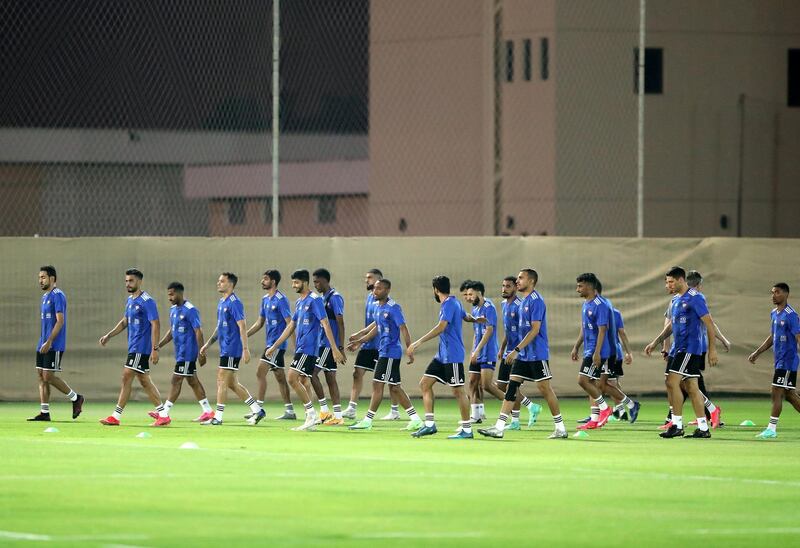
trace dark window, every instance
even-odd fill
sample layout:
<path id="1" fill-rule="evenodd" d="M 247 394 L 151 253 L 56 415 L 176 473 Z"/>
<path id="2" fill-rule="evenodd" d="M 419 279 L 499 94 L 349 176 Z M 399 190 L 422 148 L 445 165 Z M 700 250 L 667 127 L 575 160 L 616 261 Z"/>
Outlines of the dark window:
<path id="1" fill-rule="evenodd" d="M 317 202 L 317 222 L 320 224 L 330 224 L 336 222 L 336 196 L 321 196 Z"/>
<path id="2" fill-rule="evenodd" d="M 532 44 L 530 39 L 524 39 L 523 42 L 523 53 L 524 73 L 524 77 L 525 81 L 531 81 L 532 73 L 532 64 L 531 60 L 532 52 Z"/>
<path id="3" fill-rule="evenodd" d="M 800 49 L 788 49 L 788 70 L 787 74 L 788 86 L 787 106 L 792 107 L 800 107 Z"/>
<path id="4" fill-rule="evenodd" d="M 272 197 L 264 199 L 264 224 L 271 225 L 273 220 L 272 207 Z M 279 224 L 283 222 L 283 200 L 281 199 L 278 203 L 278 220 Z"/>
<path id="5" fill-rule="evenodd" d="M 546 81 L 549 77 L 549 42 L 548 38 L 541 38 L 540 43 L 540 54 L 541 58 L 540 60 L 541 64 L 540 69 L 541 79 Z"/>
<path id="6" fill-rule="evenodd" d="M 227 210 L 228 216 L 228 223 L 231 225 L 240 225 L 245 224 L 246 218 L 246 200 L 243 198 L 233 198 L 228 201 L 228 206 Z"/>
<path id="7" fill-rule="evenodd" d="M 645 94 L 663 94 L 663 48 L 645 48 L 644 87 Z M 639 48 L 634 48 L 634 93 L 639 94 Z"/>
<path id="8" fill-rule="evenodd" d="M 510 40 L 506 42 L 506 56 L 505 54 L 506 68 L 505 72 L 506 74 L 506 82 L 513 82 L 514 76 L 514 42 Z"/>

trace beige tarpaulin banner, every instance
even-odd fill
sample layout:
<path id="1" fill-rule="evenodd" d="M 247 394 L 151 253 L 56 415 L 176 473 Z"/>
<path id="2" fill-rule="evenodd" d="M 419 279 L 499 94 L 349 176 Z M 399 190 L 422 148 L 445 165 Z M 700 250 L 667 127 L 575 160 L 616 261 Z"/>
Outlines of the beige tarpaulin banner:
<path id="1" fill-rule="evenodd" d="M 482 280 L 499 313 L 501 279 L 525 267 L 536 268 L 541 279 L 537 288 L 546 300 L 554 387 L 559 395 L 577 395 L 577 366 L 568 356 L 579 330 L 581 301 L 574 292 L 576 275 L 594 271 L 604 283 L 605 293 L 624 314 L 626 328 L 634 350 L 634 364 L 627 366 L 623 386 L 631 394 L 663 392 L 663 363 L 659 357 L 646 358 L 641 350 L 660 330 L 667 301 L 662 277 L 671 264 L 699 270 L 706 278 L 704 289 L 713 317 L 735 346 L 730 354 L 720 353 L 720 367 L 707 372 L 707 385 L 712 392 L 768 393 L 771 376 L 772 354 L 764 354 L 756 367 L 749 364 L 746 357 L 769 333 L 770 287 L 779 280 L 799 289 L 795 257 L 800 256 L 800 241 L 755 239 L 630 239 L 533 237 L 470 238 L 243 238 L 221 239 L 185 238 L 84 238 L 80 239 L 0 238 L 2 285 L 0 292 L 0 400 L 37 400 L 34 348 L 38 339 L 40 291 L 37 280 L 39 266 L 52 263 L 58 270 L 60 286 L 68 298 L 68 347 L 63 362 L 65 380 L 92 400 L 115 400 L 122 366 L 127 350 L 124 332 L 102 349 L 97 340 L 122 317 L 125 301 L 124 270 L 135 266 L 145 272 L 144 288 L 157 299 L 164 332 L 168 323 L 167 284 L 175 279 L 186 286 L 186 297 L 200 309 L 207 337 L 214 330 L 217 295 L 214 283 L 221 271 L 232 271 L 240 277 L 236 292 L 246 305 L 248 325 L 257 318 L 261 295 L 260 277 L 265 268 L 278 268 L 285 278 L 280 287 L 294 301 L 289 278 L 293 269 L 325 267 L 332 272 L 332 285 L 342 293 L 346 302 L 345 327 L 350 334 L 363 326 L 365 292 L 363 277 L 367 269 L 378 267 L 393 281 L 392 297 L 402 305 L 413 339 L 422 335 L 437 322 L 438 306 L 432 298 L 431 278 L 439 273 L 449 276 L 455 288 L 466 278 Z M 404 386 L 411 395 L 418 394 L 417 383 L 437 346 L 433 340 L 420 350 L 415 365 L 402 367 Z M 257 357 L 264 349 L 264 330 L 250 339 L 254 360 L 242 369 L 243 383 L 254 391 Z M 164 394 L 175 363 L 170 345 L 151 374 Z M 209 389 L 214 383 L 218 345 L 199 375 Z M 345 403 L 350 390 L 353 354 L 338 375 Z M 472 326 L 464 324 L 464 344 L 471 345 Z M 271 376 L 268 397 L 274 400 L 277 393 Z M 144 399 L 140 389 L 135 389 L 133 398 Z"/>

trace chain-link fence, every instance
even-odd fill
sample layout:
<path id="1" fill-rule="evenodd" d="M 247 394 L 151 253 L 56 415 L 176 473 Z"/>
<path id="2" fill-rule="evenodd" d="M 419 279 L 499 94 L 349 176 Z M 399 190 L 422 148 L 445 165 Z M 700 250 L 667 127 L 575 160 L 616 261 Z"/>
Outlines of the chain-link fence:
<path id="1" fill-rule="evenodd" d="M 642 0 L 585 1 L 505 0 L 285 0 L 279 4 L 280 26 L 273 19 L 273 2 L 262 0 L 211 1 L 101 0 L 4 0 L 0 12 L 0 235 L 92 236 L 131 235 L 269 236 L 273 220 L 273 30 L 280 34 L 279 230 L 281 236 L 562 235 L 636 236 L 639 138 L 644 146 L 644 235 L 722 235 L 797 236 L 792 214 L 800 199 L 795 187 L 800 124 L 787 96 L 800 96 L 791 66 L 800 27 L 800 6 L 756 2 L 646 3 L 644 72 L 645 116 L 638 112 L 637 68 Z"/>

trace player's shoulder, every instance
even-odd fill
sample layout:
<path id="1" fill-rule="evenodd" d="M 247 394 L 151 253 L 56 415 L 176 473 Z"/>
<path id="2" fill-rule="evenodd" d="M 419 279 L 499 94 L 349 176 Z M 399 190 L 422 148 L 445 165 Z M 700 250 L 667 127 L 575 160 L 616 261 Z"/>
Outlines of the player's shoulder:
<path id="1" fill-rule="evenodd" d="M 280 291 L 277 291 L 274 298 L 277 300 L 287 300 L 287 298 L 285 294 Z"/>
<path id="2" fill-rule="evenodd" d="M 153 300 L 151 296 L 145 291 L 143 291 L 140 296 L 141 300 L 145 302 Z"/>
<path id="3" fill-rule="evenodd" d="M 185 307 L 189 310 L 195 309 L 195 307 L 191 302 L 187 301 L 185 301 L 184 304 Z"/>
<path id="4" fill-rule="evenodd" d="M 687 294 L 691 297 L 698 297 L 704 298 L 704 296 L 695 288 L 690 288 L 687 292 Z"/>
<path id="5" fill-rule="evenodd" d="M 234 302 L 239 301 L 239 300 L 235 293 L 231 293 L 231 294 L 229 297 L 229 301 L 233 303 Z"/>
<path id="6" fill-rule="evenodd" d="M 484 302 L 483 307 L 488 309 L 489 308 L 495 309 L 494 308 L 494 304 L 491 300 L 487 298 Z"/>
<path id="7" fill-rule="evenodd" d="M 514 305 L 518 306 L 522 304 L 522 299 L 518 298 L 520 297 L 515 297 L 514 302 L 513 300 L 513 305 Z"/>
<path id="8" fill-rule="evenodd" d="M 394 300 L 390 298 L 387 302 L 386 305 L 388 308 L 400 308 L 400 307 L 399 303 Z"/>
<path id="9" fill-rule="evenodd" d="M 52 290 L 52 294 L 54 295 L 65 296 L 65 293 L 59 288 L 57 287 Z"/>
<path id="10" fill-rule="evenodd" d="M 784 310 L 787 315 L 788 316 L 792 315 L 796 315 L 796 312 L 788 303 Z"/>
<path id="11" fill-rule="evenodd" d="M 592 304 L 594 304 L 596 306 L 600 306 L 605 305 L 607 306 L 605 301 L 604 300 L 604 299 L 599 296 L 592 300 Z"/>
<path id="12" fill-rule="evenodd" d="M 174 304 L 170 306 L 170 309 L 173 311 L 177 310 L 178 306 L 179 305 Z"/>

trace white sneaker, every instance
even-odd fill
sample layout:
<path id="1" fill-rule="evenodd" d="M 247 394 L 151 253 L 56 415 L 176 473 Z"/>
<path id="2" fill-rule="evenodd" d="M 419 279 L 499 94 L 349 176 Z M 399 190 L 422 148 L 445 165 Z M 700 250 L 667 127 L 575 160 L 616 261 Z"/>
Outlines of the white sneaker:
<path id="1" fill-rule="evenodd" d="M 356 419 L 357 417 L 357 413 L 355 408 L 349 407 L 342 413 L 342 417 L 348 419 Z"/>
<path id="2" fill-rule="evenodd" d="M 388 421 L 399 420 L 400 416 L 399 412 L 391 412 L 386 415 L 379 420 L 385 421 Z"/>
<path id="3" fill-rule="evenodd" d="M 306 416 L 305 422 L 301 425 L 291 429 L 294 431 L 315 431 L 317 423 L 317 416 L 315 412 Z"/>

